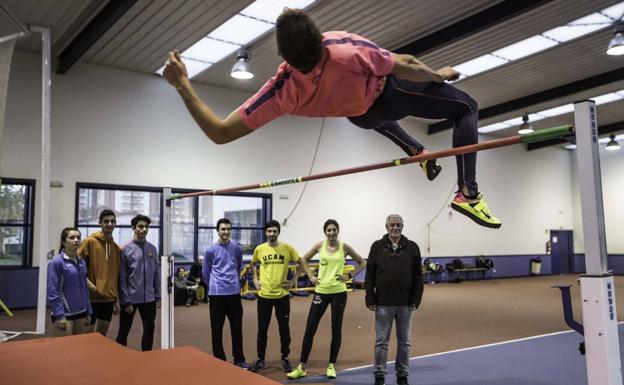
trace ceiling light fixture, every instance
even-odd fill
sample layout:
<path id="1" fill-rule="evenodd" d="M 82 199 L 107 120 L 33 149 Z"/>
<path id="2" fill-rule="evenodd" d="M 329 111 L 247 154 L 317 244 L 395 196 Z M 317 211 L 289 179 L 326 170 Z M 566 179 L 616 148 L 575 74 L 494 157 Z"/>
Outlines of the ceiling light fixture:
<path id="1" fill-rule="evenodd" d="M 609 136 L 610 140 L 607 144 L 606 146 L 606 150 L 613 151 L 621 149 L 619 144 L 615 139 L 615 135 L 613 134 Z"/>
<path id="2" fill-rule="evenodd" d="M 614 31 L 614 35 L 610 41 L 608 45 L 607 54 L 610 55 L 624 55 L 624 24 L 621 20 L 616 23 Z"/>
<path id="3" fill-rule="evenodd" d="M 236 56 L 237 61 L 232 68 L 231 73 L 231 77 L 238 79 L 250 79 L 254 77 L 254 75 L 251 70 L 251 67 L 249 62 L 251 58 L 251 54 L 249 50 L 243 47 L 238 50 Z"/>
<path id="4" fill-rule="evenodd" d="M 528 115 L 524 114 L 522 118 L 523 122 L 520 126 L 518 132 L 518 134 L 526 134 L 534 132 L 534 130 L 529 122 L 529 120 Z"/>

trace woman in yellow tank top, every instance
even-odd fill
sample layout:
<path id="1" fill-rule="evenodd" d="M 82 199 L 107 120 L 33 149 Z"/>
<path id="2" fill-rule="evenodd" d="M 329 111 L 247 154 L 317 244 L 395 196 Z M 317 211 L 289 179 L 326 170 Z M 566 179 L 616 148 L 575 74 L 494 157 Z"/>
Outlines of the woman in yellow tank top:
<path id="1" fill-rule="evenodd" d="M 319 254 L 319 268 L 317 277 L 309 273 L 309 278 L 315 287 L 315 291 L 308 316 L 302 347 L 299 366 L 287 375 L 292 379 L 303 377 L 307 375 L 305 368 L 312 346 L 314 337 L 320 321 L 328 306 L 331 306 L 332 325 L 332 334 L 329 363 L 326 373 L 327 378 L 336 378 L 335 365 L 340 347 L 342 322 L 347 300 L 347 294 L 346 282 L 350 280 L 365 267 L 365 261 L 352 247 L 338 239 L 339 227 L 337 220 L 329 219 L 322 225 L 326 239 L 317 243 L 303 257 L 307 263 L 314 255 Z M 346 256 L 350 257 L 357 262 L 357 266 L 353 273 L 343 274 Z"/>

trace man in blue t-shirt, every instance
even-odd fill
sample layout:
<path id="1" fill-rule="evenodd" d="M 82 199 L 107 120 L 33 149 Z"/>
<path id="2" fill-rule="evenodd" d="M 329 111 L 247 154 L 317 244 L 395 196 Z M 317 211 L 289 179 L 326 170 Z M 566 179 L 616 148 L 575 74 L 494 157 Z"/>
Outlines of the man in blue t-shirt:
<path id="1" fill-rule="evenodd" d="M 230 240 L 232 227 L 230 220 L 226 218 L 222 218 L 217 221 L 216 228 L 218 235 L 218 242 L 206 249 L 203 270 L 204 281 L 208 289 L 212 342 L 213 356 L 225 361 L 226 357 L 223 346 L 223 340 L 222 333 L 226 317 L 230 325 L 232 341 L 232 352 L 234 360 L 234 364 L 243 368 L 248 368 L 243 351 L 242 330 L 242 323 L 243 311 L 240 296 L 240 287 L 239 278 L 243 264 L 241 246 Z"/>

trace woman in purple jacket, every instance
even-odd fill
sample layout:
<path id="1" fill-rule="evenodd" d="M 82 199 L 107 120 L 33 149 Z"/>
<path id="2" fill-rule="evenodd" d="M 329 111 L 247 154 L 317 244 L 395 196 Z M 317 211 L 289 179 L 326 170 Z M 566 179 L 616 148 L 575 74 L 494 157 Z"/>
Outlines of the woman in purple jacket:
<path id="1" fill-rule="evenodd" d="M 86 332 L 85 327 L 89 325 L 90 317 L 92 312 L 89 297 L 86 280 L 87 271 L 85 262 L 76 255 L 81 241 L 81 234 L 79 230 L 68 226 L 61 232 L 59 254 L 52 259 L 48 265 L 47 299 L 52 312 L 51 316 L 54 327 L 55 335 L 74 335 Z"/>

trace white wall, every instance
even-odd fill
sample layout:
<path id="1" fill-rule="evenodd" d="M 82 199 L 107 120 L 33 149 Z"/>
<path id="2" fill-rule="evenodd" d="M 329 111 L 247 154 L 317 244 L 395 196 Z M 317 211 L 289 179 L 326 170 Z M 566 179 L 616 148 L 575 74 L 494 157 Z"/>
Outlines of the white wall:
<path id="1" fill-rule="evenodd" d="M 602 187 L 603 197 L 605 228 L 607 244 L 607 252 L 610 254 L 624 254 L 624 209 L 622 205 L 622 193 L 624 190 L 624 172 L 622 168 L 624 165 L 624 151 L 620 150 L 611 152 L 604 149 L 604 145 L 601 145 L 600 154 Z M 578 166 L 574 158 L 572 173 L 574 182 L 573 187 L 574 221 L 575 253 L 584 253 L 584 245 L 582 236 L 583 232 L 580 193 L 578 181 Z"/>
<path id="2" fill-rule="evenodd" d="M 309 171 L 322 120 L 291 117 L 282 118 L 246 137 L 224 146 L 213 145 L 195 125 L 174 90 L 162 78 L 91 65 L 77 65 L 65 75 L 54 75 L 52 90 L 52 180 L 64 182 L 63 189 L 51 189 L 50 248 L 56 247 L 57 235 L 64 226 L 74 224 L 75 181 L 192 188 L 220 188 L 304 175 Z M 310 182 L 299 206 L 283 229 L 282 238 L 303 252 L 322 237 L 322 222 L 331 216 L 341 223 L 342 238 L 366 256 L 371 242 L 383 235 L 385 217 L 390 213 L 400 213 L 405 219 L 405 234 L 419 243 L 424 253 L 427 243 L 426 224 L 442 209 L 441 214 L 431 225 L 430 254 L 436 256 L 454 255 L 543 253 L 547 229 L 572 228 L 574 221 L 572 195 L 571 156 L 569 152 L 553 148 L 527 152 L 520 145 L 479 153 L 478 180 L 490 206 L 504 222 L 500 231 L 482 228 L 449 209 L 449 195 L 455 189 L 455 159 L 442 159 L 443 172 L 434 183 L 427 181 L 417 164 Z M 13 63 L 7 109 L 7 118 L 0 156 L 1 175 L 9 177 L 38 178 L 40 143 L 40 74 L 39 56 L 18 52 Z M 404 157 L 401 150 L 381 135 L 355 127 L 343 118 L 327 118 L 313 174 Z M 235 91 L 198 86 L 198 93 L 223 117 L 249 96 Z M 295 184 L 261 191 L 274 193 L 274 217 L 282 221 L 292 209 L 305 185 Z M 412 125 L 408 128 L 433 151 L 450 147 L 451 131 L 428 136 L 425 128 Z"/>

